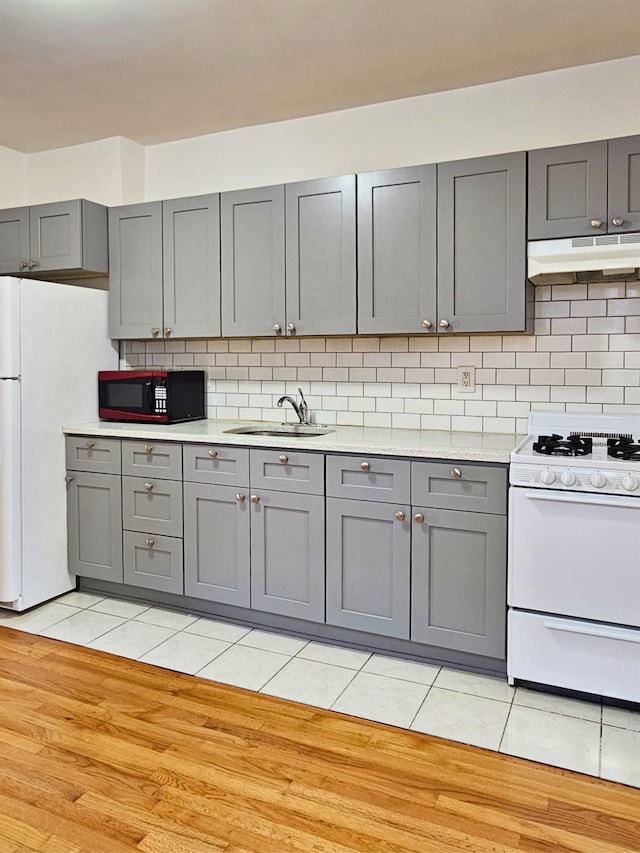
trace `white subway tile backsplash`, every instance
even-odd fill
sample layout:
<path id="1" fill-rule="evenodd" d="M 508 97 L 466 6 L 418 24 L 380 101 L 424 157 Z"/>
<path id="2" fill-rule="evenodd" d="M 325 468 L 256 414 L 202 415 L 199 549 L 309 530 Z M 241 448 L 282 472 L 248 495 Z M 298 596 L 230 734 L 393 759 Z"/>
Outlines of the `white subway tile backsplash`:
<path id="1" fill-rule="evenodd" d="M 640 411 L 640 282 L 536 287 L 536 334 L 482 335 L 414 335 L 300 338 L 123 341 L 122 354 L 126 367 L 206 367 L 209 377 L 207 401 L 210 416 L 233 419 L 282 421 L 284 415 L 274 404 L 283 393 L 294 395 L 301 385 L 318 423 L 405 428 L 479 430 L 505 432 L 524 431 L 531 407 L 553 411 Z M 457 388 L 457 367 L 466 365 L 476 368 L 476 390 L 470 394 Z"/>

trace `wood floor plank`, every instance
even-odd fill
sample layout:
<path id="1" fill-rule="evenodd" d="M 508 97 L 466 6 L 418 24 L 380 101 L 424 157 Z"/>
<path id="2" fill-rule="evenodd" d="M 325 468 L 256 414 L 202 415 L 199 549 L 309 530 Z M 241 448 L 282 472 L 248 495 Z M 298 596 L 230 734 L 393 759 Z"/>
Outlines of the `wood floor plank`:
<path id="1" fill-rule="evenodd" d="M 285 701 L 0 627 L 0 853 L 345 853 L 640 853 L 640 791 L 611 783 L 495 753 Z"/>

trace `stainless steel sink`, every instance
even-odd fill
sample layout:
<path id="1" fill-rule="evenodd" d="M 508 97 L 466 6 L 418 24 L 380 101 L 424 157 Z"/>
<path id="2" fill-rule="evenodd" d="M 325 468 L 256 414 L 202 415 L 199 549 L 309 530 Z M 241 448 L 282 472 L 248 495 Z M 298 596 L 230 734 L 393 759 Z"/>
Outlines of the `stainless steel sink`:
<path id="1" fill-rule="evenodd" d="M 228 433 L 277 437 L 295 437 L 299 438 L 321 436 L 334 432 L 334 430 L 324 427 L 316 425 L 290 424 L 282 424 L 284 425 L 262 426 L 257 425 L 232 428 L 223 432 Z"/>

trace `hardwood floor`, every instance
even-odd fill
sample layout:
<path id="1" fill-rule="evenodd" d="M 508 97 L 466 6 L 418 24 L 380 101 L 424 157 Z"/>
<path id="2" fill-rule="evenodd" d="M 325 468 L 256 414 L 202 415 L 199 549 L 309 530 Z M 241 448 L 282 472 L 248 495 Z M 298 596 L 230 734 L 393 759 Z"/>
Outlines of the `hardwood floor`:
<path id="1" fill-rule="evenodd" d="M 124 853 L 131 850 L 146 853 L 334 853 L 511 853 L 515 851 L 606 853 L 640 850 L 640 790 L 401 730 L 291 703 L 0 627 L 0 853 Z"/>

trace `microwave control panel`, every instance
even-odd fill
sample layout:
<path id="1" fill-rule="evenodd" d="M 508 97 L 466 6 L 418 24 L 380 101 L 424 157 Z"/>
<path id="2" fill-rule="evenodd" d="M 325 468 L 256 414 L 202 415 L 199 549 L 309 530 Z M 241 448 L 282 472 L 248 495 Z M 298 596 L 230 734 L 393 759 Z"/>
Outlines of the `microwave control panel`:
<path id="1" fill-rule="evenodd" d="M 156 385 L 154 389 L 155 410 L 156 414 L 167 414 L 167 390 L 166 386 Z"/>

